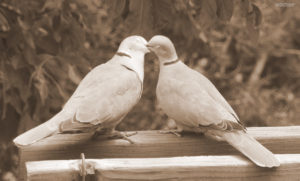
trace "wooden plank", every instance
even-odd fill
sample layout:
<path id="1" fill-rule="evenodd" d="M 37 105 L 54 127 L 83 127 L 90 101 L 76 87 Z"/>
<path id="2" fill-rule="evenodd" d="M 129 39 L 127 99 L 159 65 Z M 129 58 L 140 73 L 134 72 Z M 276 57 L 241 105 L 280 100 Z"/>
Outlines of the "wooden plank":
<path id="1" fill-rule="evenodd" d="M 248 160 L 243 157 L 235 155 L 227 156 L 199 156 L 183 157 L 161 158 L 136 158 L 130 159 L 126 158 L 120 159 L 87 159 L 86 163 L 90 169 L 95 173 L 93 180 L 115 180 L 113 181 L 122 180 L 211 180 L 216 181 L 225 180 L 236 181 L 240 180 L 247 181 L 259 180 L 286 181 L 299 181 L 300 177 L 300 154 L 277 154 L 276 157 L 280 160 L 281 166 L 278 168 L 271 169 L 258 167 Z M 58 181 L 63 180 L 80 180 L 79 171 L 81 160 L 60 160 L 56 161 L 41 161 L 29 162 L 26 164 L 28 171 L 28 179 L 32 181 L 37 181 L 41 180 L 50 181 L 54 180 Z"/>
<path id="2" fill-rule="evenodd" d="M 206 155 L 224 155 L 239 154 L 237 151 L 225 142 L 218 142 L 207 138 L 201 135 L 189 134 L 179 137 L 172 134 L 162 134 L 157 131 L 139 131 L 137 135 L 130 137 L 136 144 L 131 144 L 124 140 L 97 140 L 95 141 L 89 140 L 91 134 L 60 134 L 49 137 L 32 145 L 25 147 L 19 149 L 20 157 L 20 175 L 25 176 L 25 161 L 48 160 L 58 160 L 75 159 L 79 158 L 80 153 L 84 153 L 87 158 L 138 158 L 161 157 L 191 156 Z M 300 153 L 300 126 L 291 126 L 287 127 L 258 127 L 248 128 L 248 132 L 273 152 L 279 154 Z"/>

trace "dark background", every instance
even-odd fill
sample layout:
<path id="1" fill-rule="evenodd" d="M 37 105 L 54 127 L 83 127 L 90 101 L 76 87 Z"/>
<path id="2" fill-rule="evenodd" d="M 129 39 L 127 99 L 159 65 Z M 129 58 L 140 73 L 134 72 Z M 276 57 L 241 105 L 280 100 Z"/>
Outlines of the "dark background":
<path id="1" fill-rule="evenodd" d="M 246 126 L 278 126 L 299 125 L 300 121 L 299 109 L 300 105 L 300 65 L 299 61 L 300 53 L 300 9 L 297 1 L 269 0 L 260 1 L 238 0 L 111 0 L 104 1 L 96 0 L 45 0 L 41 1 L 29 0 L 2 0 L 0 4 L 0 129 L 0 180 L 16 180 L 18 158 L 16 149 L 10 141 L 19 134 L 47 120 L 60 110 L 85 74 L 97 65 L 105 62 L 112 57 L 121 41 L 128 36 L 134 34 L 143 35 L 148 41 L 153 35 L 160 34 L 168 36 L 174 42 L 180 58 L 184 60 L 187 65 L 207 76 L 216 86 L 236 111 Z M 138 105 L 133 109 L 118 127 L 119 130 L 138 130 L 161 129 L 175 126 L 159 109 L 156 103 L 155 92 L 156 83 L 159 69 L 156 57 L 150 54 L 146 56 L 144 90 L 142 98 Z"/>

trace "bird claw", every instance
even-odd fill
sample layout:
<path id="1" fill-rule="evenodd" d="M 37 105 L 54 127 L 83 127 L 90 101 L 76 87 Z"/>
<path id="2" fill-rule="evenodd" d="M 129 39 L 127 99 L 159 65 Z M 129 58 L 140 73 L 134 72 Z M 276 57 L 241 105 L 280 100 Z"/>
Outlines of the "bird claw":
<path id="1" fill-rule="evenodd" d="M 127 138 L 128 137 L 138 134 L 138 132 L 136 131 L 134 132 L 129 133 L 125 132 L 124 134 Z"/>
<path id="2" fill-rule="evenodd" d="M 109 138 L 116 139 L 122 139 L 127 141 L 132 144 L 134 144 L 134 142 L 130 139 L 128 137 L 138 134 L 136 133 L 138 132 L 128 133 L 127 132 L 123 133 L 118 131 L 114 131 L 109 137 Z"/>
<path id="3" fill-rule="evenodd" d="M 173 134 L 177 136 L 178 137 L 182 137 L 182 131 L 178 130 L 160 130 L 159 133 L 164 134 Z"/>
<path id="4" fill-rule="evenodd" d="M 134 142 L 130 139 L 128 137 L 132 136 L 137 134 L 137 132 L 127 133 L 128 132 L 123 133 L 118 131 L 113 131 L 113 132 L 106 134 L 97 134 L 97 132 L 94 134 L 93 139 L 95 139 L 99 137 L 109 139 L 122 139 L 127 141 L 132 144 L 134 144 Z"/>

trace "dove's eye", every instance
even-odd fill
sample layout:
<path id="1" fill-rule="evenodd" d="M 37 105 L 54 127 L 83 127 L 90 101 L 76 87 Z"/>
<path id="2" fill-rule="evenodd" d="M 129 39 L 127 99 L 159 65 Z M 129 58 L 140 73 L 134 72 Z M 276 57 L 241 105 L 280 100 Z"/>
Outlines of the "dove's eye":
<path id="1" fill-rule="evenodd" d="M 138 43 L 145 44 L 145 40 L 141 38 L 137 38 L 136 41 Z"/>
<path id="2" fill-rule="evenodd" d="M 140 38 L 138 38 L 138 42 L 142 42 L 141 43 L 144 41 Z"/>
<path id="3" fill-rule="evenodd" d="M 159 46 L 158 48 L 162 51 L 160 52 L 166 53 L 167 52 L 167 48 L 164 46 Z"/>

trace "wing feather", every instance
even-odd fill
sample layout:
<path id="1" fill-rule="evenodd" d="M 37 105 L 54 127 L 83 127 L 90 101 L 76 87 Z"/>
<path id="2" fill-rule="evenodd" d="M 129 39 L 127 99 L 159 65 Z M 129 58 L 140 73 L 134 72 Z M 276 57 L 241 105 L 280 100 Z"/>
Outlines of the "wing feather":
<path id="1" fill-rule="evenodd" d="M 88 74 L 82 81 L 72 96 L 64 107 L 64 111 L 73 112 L 74 119 L 69 119 L 61 125 L 62 130 L 72 129 L 71 130 L 81 129 L 85 127 L 102 124 L 113 127 L 120 118 L 127 114 L 130 110 L 139 100 L 142 90 L 142 84 L 135 73 L 127 69 L 120 65 L 112 65 L 107 63 L 97 67 Z"/>
<path id="2" fill-rule="evenodd" d="M 164 72 L 161 73 L 157 91 L 157 96 L 162 107 L 163 107 L 170 117 L 178 119 L 182 124 L 188 127 L 209 127 L 221 130 L 242 130 L 245 128 L 240 124 L 236 114 L 224 98 L 210 81 L 202 75 L 189 68 L 183 64 L 179 65 L 173 69 L 170 68 Z M 167 75 L 173 75 L 172 77 Z"/>
<path id="3" fill-rule="evenodd" d="M 215 86 L 210 80 L 200 73 L 196 71 L 191 69 L 191 71 L 195 80 L 200 83 L 201 81 L 201 86 L 206 90 L 208 94 L 220 104 L 229 112 L 234 115 L 235 119 L 238 121 L 240 121 L 237 115 L 231 106 L 222 95 Z"/>

